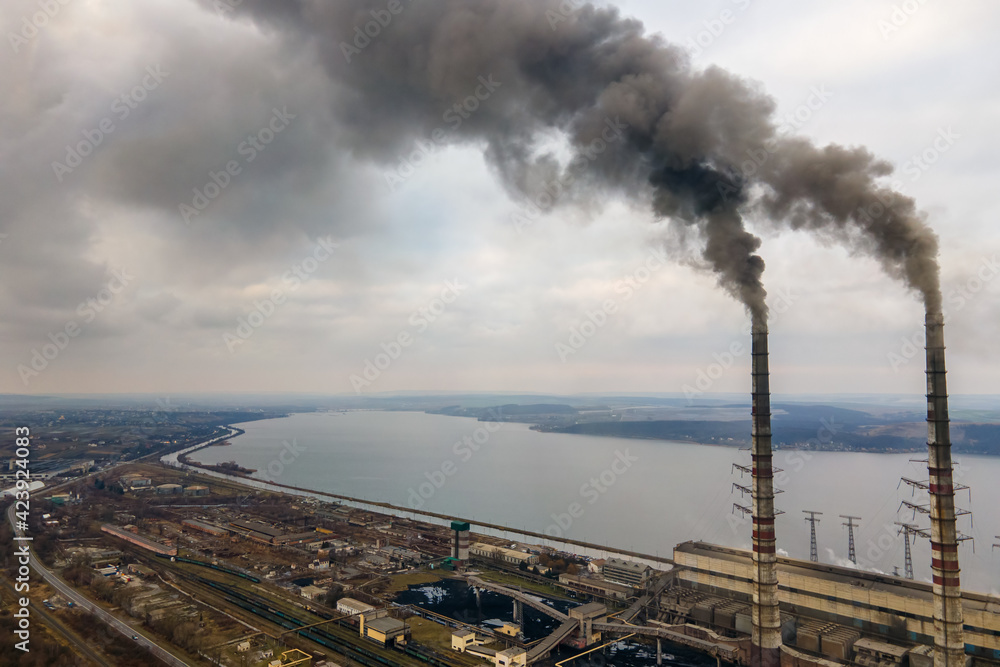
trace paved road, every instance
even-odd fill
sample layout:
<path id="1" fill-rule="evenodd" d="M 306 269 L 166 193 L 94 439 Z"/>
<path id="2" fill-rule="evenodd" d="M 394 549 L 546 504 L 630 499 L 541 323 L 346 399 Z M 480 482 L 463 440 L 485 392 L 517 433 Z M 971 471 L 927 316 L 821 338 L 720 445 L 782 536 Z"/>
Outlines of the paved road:
<path id="1" fill-rule="evenodd" d="M 32 550 L 30 556 L 30 564 L 33 570 L 64 597 L 82 608 L 87 610 L 112 628 L 129 638 L 137 636 L 136 644 L 144 647 L 164 663 L 173 667 L 190 667 L 189 665 L 146 637 L 138 631 L 89 600 L 55 574 L 47 569 L 38 559 Z M 21 536 L 23 531 L 16 529 L 14 513 L 16 504 L 12 504 L 9 509 L 7 515 L 16 535 Z"/>
<path id="2" fill-rule="evenodd" d="M 108 662 L 83 641 L 78 635 L 64 625 L 44 607 L 32 601 L 31 608 L 36 615 L 40 616 L 50 630 L 61 635 L 76 648 L 80 654 L 90 659 L 93 663 L 102 667 L 111 667 Z M 0 584 L 15 598 L 19 597 L 12 585 L 5 579 L 0 579 Z"/>

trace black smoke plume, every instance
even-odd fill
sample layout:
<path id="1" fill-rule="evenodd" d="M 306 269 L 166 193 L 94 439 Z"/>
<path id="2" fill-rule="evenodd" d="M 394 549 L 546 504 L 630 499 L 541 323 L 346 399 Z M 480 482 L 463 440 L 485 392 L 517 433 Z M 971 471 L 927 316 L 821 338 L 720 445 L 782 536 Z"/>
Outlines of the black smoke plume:
<path id="1" fill-rule="evenodd" d="M 940 310 L 936 240 L 910 200 L 879 184 L 892 168 L 861 148 L 818 147 L 802 139 L 781 137 L 775 125 L 773 101 L 753 84 L 715 67 L 694 70 L 685 51 L 645 32 L 642 23 L 577 0 L 243 0 L 235 5 L 234 20 L 250 19 L 265 29 L 283 33 L 322 60 L 330 82 L 333 112 L 350 133 L 345 148 L 357 157 L 391 165 L 419 139 L 431 136 L 449 109 L 474 95 L 483 80 L 496 82 L 490 96 L 446 129 L 444 142 L 479 145 L 510 191 L 528 197 L 564 176 L 568 167 L 540 148 L 554 136 L 563 136 L 586 169 L 572 179 L 576 190 L 592 195 L 618 194 L 697 228 L 704 242 L 703 255 L 724 288 L 746 305 L 756 322 L 766 322 L 765 292 L 760 281 L 765 263 L 756 253 L 761 241 L 746 229 L 744 215 L 768 215 L 776 225 L 835 233 L 851 245 L 878 258 L 888 272 L 921 293 L 929 311 Z"/>

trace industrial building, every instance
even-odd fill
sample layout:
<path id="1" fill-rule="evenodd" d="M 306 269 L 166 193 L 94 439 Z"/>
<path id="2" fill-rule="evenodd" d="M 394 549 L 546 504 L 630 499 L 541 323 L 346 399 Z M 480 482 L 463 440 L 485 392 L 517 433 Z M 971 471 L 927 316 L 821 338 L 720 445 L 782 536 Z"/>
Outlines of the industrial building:
<path id="1" fill-rule="evenodd" d="M 458 629 L 452 632 L 452 649 L 459 652 L 464 653 L 493 662 L 496 667 L 524 667 L 527 663 L 527 653 L 524 648 L 512 647 L 501 650 L 484 646 L 486 639 L 478 636 L 472 630 Z"/>
<path id="2" fill-rule="evenodd" d="M 498 546 L 482 543 L 473 543 L 470 548 L 470 553 L 474 556 L 486 559 L 495 559 L 508 564 L 517 565 L 525 564 L 530 566 L 538 563 L 539 559 L 537 555 Z"/>
<path id="3" fill-rule="evenodd" d="M 274 544 L 274 540 L 284 534 L 284 531 L 274 528 L 267 524 L 254 521 L 235 520 L 231 521 L 229 525 L 237 530 L 235 532 L 251 539 L 268 544 Z"/>
<path id="4" fill-rule="evenodd" d="M 495 656 L 495 663 L 496 667 L 524 667 L 526 664 L 527 653 L 523 648 L 511 647 L 501 651 L 497 652 Z"/>
<path id="5" fill-rule="evenodd" d="M 326 589 L 313 585 L 308 585 L 300 588 L 299 591 L 301 596 L 309 600 L 314 600 L 327 593 Z"/>
<path id="6" fill-rule="evenodd" d="M 607 558 L 603 566 L 602 574 L 606 580 L 641 588 L 647 584 L 653 570 L 648 566 L 632 561 L 615 558 Z"/>
<path id="7" fill-rule="evenodd" d="M 344 597 L 337 601 L 337 610 L 341 613 L 352 615 L 366 614 L 375 610 L 375 607 L 352 598 Z"/>
<path id="8" fill-rule="evenodd" d="M 473 632 L 465 629 L 459 629 L 452 632 L 452 649 L 459 652 L 465 652 L 470 646 L 481 645 L 485 641 Z"/>
<path id="9" fill-rule="evenodd" d="M 383 616 L 362 624 L 362 631 L 365 637 L 369 638 L 383 646 L 387 646 L 398 643 L 405 643 L 409 637 L 410 629 L 406 623 L 400 620 L 387 616 Z"/>
<path id="10" fill-rule="evenodd" d="M 30 473 L 33 480 L 48 480 L 63 475 L 75 473 L 84 474 L 94 467 L 95 461 L 91 459 L 83 460 L 50 459 L 48 460 L 32 461 Z M 0 472 L 0 482 L 18 481 L 16 459 L 11 458 L 8 462 L 6 471 Z"/>
<path id="11" fill-rule="evenodd" d="M 633 589 L 628 586 L 617 584 L 594 578 L 588 578 L 564 573 L 559 575 L 559 583 L 569 588 L 590 595 L 594 595 L 615 600 L 624 601 L 633 594 Z"/>
<path id="12" fill-rule="evenodd" d="M 140 488 L 151 486 L 151 480 L 149 477 L 136 473 L 130 473 L 122 476 L 120 479 L 122 486 L 127 489 Z"/>
<path id="13" fill-rule="evenodd" d="M 176 546 L 168 546 L 154 541 L 148 538 L 143 537 L 127 530 L 108 524 L 104 524 L 100 529 L 104 532 L 124 540 L 130 543 L 152 552 L 170 556 L 176 556 L 178 552 Z"/>
<path id="14" fill-rule="evenodd" d="M 921 659 L 915 645 L 934 646 L 934 598 L 932 585 L 910 580 L 808 561 L 779 557 L 777 561 L 779 603 L 782 611 L 782 634 L 787 644 L 790 633 L 787 616 L 793 612 L 798 618 L 796 645 L 809 651 L 845 660 L 850 660 L 852 650 L 869 661 L 900 663 L 893 656 L 909 655 L 911 667 Z M 704 624 L 743 631 L 749 626 L 749 610 L 753 593 L 753 566 L 750 552 L 698 542 L 686 542 L 676 547 L 674 553 L 676 586 L 708 596 L 692 604 L 692 609 L 701 605 Z M 1000 599 L 963 591 L 962 598 L 966 655 L 1000 660 Z M 727 609 L 723 602 L 742 606 L 745 611 Z M 878 637 L 874 644 L 863 640 Z"/>
<path id="15" fill-rule="evenodd" d="M 183 526 L 209 534 L 216 537 L 223 537 L 229 534 L 229 532 L 226 528 L 194 519 L 186 519 L 181 522 Z"/>

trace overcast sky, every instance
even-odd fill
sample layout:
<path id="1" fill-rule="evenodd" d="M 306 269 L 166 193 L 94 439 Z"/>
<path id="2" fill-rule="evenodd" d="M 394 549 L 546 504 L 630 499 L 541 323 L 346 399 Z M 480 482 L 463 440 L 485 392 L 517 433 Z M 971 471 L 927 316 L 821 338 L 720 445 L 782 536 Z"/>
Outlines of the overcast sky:
<path id="1" fill-rule="evenodd" d="M 747 314 L 697 262 L 697 239 L 679 239 L 645 207 L 614 196 L 556 207 L 524 225 L 524 201 L 498 180 L 480 141 L 435 146 L 412 168 L 403 162 L 416 145 L 366 154 L 333 111 L 343 104 L 319 57 L 294 30 L 192 0 L 52 0 L 47 15 L 38 0 L 4 0 L 0 79 L 0 393 L 267 391 L 350 394 L 415 390 L 581 392 L 749 391 Z M 721 66 L 773 96 L 781 125 L 816 142 L 866 146 L 896 166 L 899 179 L 941 239 L 951 394 L 1000 393 L 1000 234 L 997 190 L 1000 104 L 1000 9 L 992 3 L 847 0 L 838 3 L 622 0 L 616 6 L 671 42 L 690 48 L 695 67 Z M 748 224 L 762 237 L 772 330 L 772 390 L 777 393 L 923 392 L 922 308 L 917 297 L 883 272 L 876 261 L 754 217 Z M 471 85 L 483 108 L 503 104 L 504 89 L 487 83 Z M 361 117 L 407 116 L 408 109 L 362 109 Z M 377 39 L 393 39 L 391 23 Z"/>

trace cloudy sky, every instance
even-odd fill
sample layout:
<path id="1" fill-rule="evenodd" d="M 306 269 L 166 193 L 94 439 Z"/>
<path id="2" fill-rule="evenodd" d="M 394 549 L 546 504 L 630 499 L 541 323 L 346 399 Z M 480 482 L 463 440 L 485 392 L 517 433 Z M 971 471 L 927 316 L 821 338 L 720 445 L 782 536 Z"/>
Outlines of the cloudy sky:
<path id="1" fill-rule="evenodd" d="M 423 17 L 407 0 L 372 40 L 341 43 L 299 16 L 285 16 L 236 0 L 5 0 L 2 16 L 0 147 L 0 393 L 268 391 L 345 394 L 419 390 L 499 390 L 553 392 L 680 392 L 694 385 L 713 392 L 748 390 L 747 312 L 699 261 L 699 240 L 654 215 L 648 203 L 595 187 L 585 175 L 559 202 L 537 214 L 539 172 L 507 173 L 488 128 L 517 116 L 517 90 L 501 78 L 505 63 L 437 88 L 431 111 L 386 103 L 396 90 L 360 97 L 358 77 Z M 774 102 L 774 125 L 823 145 L 864 146 L 896 167 L 895 178 L 940 237 L 952 394 L 1000 393 L 1000 236 L 997 199 L 1000 99 L 999 9 L 990 3 L 847 1 L 837 3 L 623 0 L 614 5 L 663 39 L 687 49 L 696 72 L 717 64 Z M 750 214 L 746 224 L 761 237 L 772 332 L 772 388 L 776 393 L 923 392 L 922 307 L 917 297 L 864 253 L 847 250 L 836 238 L 788 231 L 773 220 Z M 316 22 L 340 21 L 332 31 L 349 38 L 357 26 L 321 3 L 301 0 Z M 541 128 L 532 147 L 559 159 L 570 155 L 564 135 Z M 567 0 L 553 32 L 571 25 L 587 9 Z M 391 2 L 353 2 L 358 20 Z"/>

